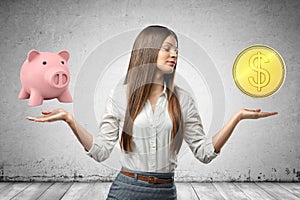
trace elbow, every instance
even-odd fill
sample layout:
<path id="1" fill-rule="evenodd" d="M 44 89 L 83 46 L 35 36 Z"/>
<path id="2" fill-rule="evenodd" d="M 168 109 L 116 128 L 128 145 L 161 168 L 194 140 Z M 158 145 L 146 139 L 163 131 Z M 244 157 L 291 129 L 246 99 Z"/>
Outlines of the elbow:
<path id="1" fill-rule="evenodd" d="M 110 154 L 111 151 L 108 150 L 102 146 L 94 145 L 91 150 L 87 153 L 88 156 L 92 158 L 96 161 L 98 162 L 102 162 L 109 158 Z"/>
<path id="2" fill-rule="evenodd" d="M 209 164 L 213 159 L 214 158 L 210 158 L 206 156 L 205 157 L 199 158 L 197 158 L 199 161 L 205 164 Z"/>
<path id="3" fill-rule="evenodd" d="M 99 155 L 91 155 L 90 157 L 94 159 L 96 161 L 100 163 L 106 160 L 106 158 L 107 160 L 109 156 Z"/>
<path id="4" fill-rule="evenodd" d="M 218 154 L 214 152 L 208 151 L 210 152 L 203 152 L 196 154 L 194 154 L 196 158 L 196 159 L 205 164 L 208 164 L 218 156 L 220 154 Z"/>

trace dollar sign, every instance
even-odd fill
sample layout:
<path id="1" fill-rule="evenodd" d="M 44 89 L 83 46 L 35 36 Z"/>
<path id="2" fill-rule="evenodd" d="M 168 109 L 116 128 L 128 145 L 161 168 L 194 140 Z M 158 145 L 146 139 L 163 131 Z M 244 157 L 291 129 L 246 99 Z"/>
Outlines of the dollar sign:
<path id="1" fill-rule="evenodd" d="M 270 81 L 270 74 L 266 69 L 262 68 L 262 60 L 264 63 L 268 63 L 269 61 L 265 55 L 258 51 L 257 53 L 250 57 L 249 61 L 250 63 L 250 68 L 255 71 L 257 72 L 256 82 L 255 79 L 253 76 L 248 78 L 249 82 L 252 86 L 257 88 L 257 91 L 261 91 L 262 88 L 266 86 L 267 86 Z"/>

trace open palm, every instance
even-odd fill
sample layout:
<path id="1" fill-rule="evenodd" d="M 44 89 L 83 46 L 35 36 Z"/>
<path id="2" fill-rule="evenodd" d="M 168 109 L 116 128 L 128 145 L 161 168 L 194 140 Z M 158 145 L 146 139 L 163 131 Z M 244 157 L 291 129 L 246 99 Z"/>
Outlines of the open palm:
<path id="1" fill-rule="evenodd" d="M 261 109 L 250 110 L 245 108 L 239 110 L 240 114 L 240 118 L 243 119 L 254 119 L 263 118 L 278 114 L 278 112 L 261 112 Z"/>
<path id="2" fill-rule="evenodd" d="M 56 109 L 49 111 L 43 111 L 42 114 L 44 115 L 35 117 L 28 116 L 27 119 L 32 121 L 39 122 L 52 122 L 62 120 L 66 121 L 66 120 L 68 116 L 68 112 L 63 109 L 59 108 L 60 109 Z"/>

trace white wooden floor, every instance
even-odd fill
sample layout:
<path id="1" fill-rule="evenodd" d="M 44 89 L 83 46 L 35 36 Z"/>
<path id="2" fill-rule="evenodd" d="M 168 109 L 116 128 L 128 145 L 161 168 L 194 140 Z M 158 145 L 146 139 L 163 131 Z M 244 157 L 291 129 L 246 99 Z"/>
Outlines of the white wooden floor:
<path id="1" fill-rule="evenodd" d="M 300 182 L 281 183 L 277 182 L 257 182 L 253 183 L 229 182 L 197 183 L 176 183 L 178 200 L 211 200 L 215 199 L 220 200 L 245 200 L 243 199 L 251 200 L 255 199 L 264 200 L 276 199 L 277 200 L 300 200 Z M 92 182 L 88 183 L 68 182 L 0 182 L 0 200 L 18 199 L 23 200 L 54 200 L 58 199 L 67 200 L 92 200 L 96 199 L 101 200 L 106 198 L 111 182 Z"/>

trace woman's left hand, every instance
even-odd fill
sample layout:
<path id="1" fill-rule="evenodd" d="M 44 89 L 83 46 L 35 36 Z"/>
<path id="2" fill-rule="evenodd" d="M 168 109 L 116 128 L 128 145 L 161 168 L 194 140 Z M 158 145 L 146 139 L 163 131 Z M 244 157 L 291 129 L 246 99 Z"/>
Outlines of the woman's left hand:
<path id="1" fill-rule="evenodd" d="M 250 110 L 248 109 L 243 108 L 238 111 L 238 115 L 240 120 L 245 119 L 254 119 L 263 118 L 278 114 L 278 112 L 261 112 L 261 109 Z"/>

